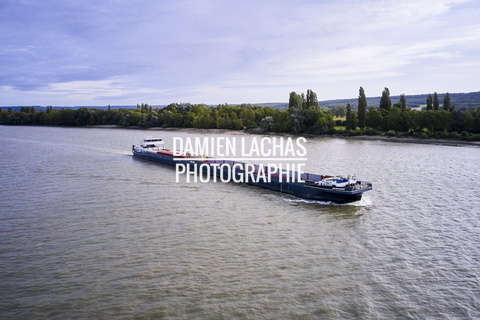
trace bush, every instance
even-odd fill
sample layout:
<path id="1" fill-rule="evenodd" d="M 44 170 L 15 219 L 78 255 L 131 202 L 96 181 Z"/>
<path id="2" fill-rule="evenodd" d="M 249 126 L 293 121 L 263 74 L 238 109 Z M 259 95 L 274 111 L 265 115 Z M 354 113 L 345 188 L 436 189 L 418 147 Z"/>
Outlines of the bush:
<path id="1" fill-rule="evenodd" d="M 428 139 L 430 137 L 428 133 L 424 132 L 422 133 L 421 133 L 419 137 L 422 139 Z"/>
<path id="2" fill-rule="evenodd" d="M 355 131 L 351 130 L 347 130 L 346 129 L 345 134 L 349 136 L 354 136 L 356 135 Z"/>
<path id="3" fill-rule="evenodd" d="M 380 132 L 378 130 L 371 128 L 369 128 L 365 130 L 364 133 L 366 135 L 374 136 L 375 135 L 380 135 Z"/>
<path id="4" fill-rule="evenodd" d="M 396 136 L 396 132 L 394 130 L 390 130 L 388 131 L 387 131 L 386 135 L 390 137 Z"/>
<path id="5" fill-rule="evenodd" d="M 469 141 L 480 141 L 480 134 L 474 134 L 470 136 L 466 139 Z"/>
<path id="6" fill-rule="evenodd" d="M 461 137 L 461 136 L 458 132 L 454 131 L 455 132 L 451 132 L 449 135 L 449 138 L 454 139 L 460 139 Z"/>
<path id="7" fill-rule="evenodd" d="M 446 139 L 450 138 L 450 134 L 448 132 L 444 131 L 443 132 L 439 132 L 437 135 L 437 137 L 442 139 Z"/>

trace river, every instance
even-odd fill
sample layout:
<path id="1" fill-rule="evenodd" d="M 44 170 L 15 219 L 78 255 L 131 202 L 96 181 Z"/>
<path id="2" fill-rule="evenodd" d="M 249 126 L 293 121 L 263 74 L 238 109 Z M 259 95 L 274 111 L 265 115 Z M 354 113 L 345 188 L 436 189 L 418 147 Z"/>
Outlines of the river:
<path id="1" fill-rule="evenodd" d="M 222 136 L 216 133 L 166 130 L 158 131 L 124 129 L 0 126 L 0 319 L 480 319 L 480 198 L 480 148 L 354 140 L 334 138 L 307 138 L 306 171 L 323 174 L 355 174 L 360 179 L 372 181 L 374 189 L 365 193 L 361 202 L 345 205 L 310 201 L 242 184 L 213 182 L 201 183 L 175 182 L 176 169 L 136 159 L 131 156 L 131 146 L 147 135 L 163 136 L 168 146 L 174 138 Z M 256 136 L 245 135 L 246 140 Z"/>

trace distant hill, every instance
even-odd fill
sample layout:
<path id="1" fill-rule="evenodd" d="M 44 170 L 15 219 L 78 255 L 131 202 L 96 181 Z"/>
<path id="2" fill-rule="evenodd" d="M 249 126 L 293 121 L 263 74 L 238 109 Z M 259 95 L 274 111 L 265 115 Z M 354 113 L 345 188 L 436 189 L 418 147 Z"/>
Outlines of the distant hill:
<path id="1" fill-rule="evenodd" d="M 258 103 L 254 105 L 256 105 L 264 107 L 269 107 L 275 109 L 284 109 L 288 108 L 288 103 L 278 102 L 274 103 Z"/>
<path id="2" fill-rule="evenodd" d="M 463 109 L 476 108 L 480 107 L 480 90 L 479 92 L 463 93 L 450 93 L 451 100 L 457 109 Z M 319 105 L 323 107 L 333 108 L 337 106 L 345 106 L 348 102 L 354 108 L 356 108 L 358 104 L 358 98 L 351 98 L 349 99 L 340 99 L 319 101 Z M 425 107 L 428 94 L 421 94 L 417 95 L 406 95 L 407 105 L 412 108 Z M 288 108 L 288 103 L 276 102 L 278 103 L 262 103 L 256 104 L 265 107 L 269 107 L 277 109 L 283 109 Z M 367 97 L 367 103 L 368 107 L 379 107 L 381 96 L 377 97 Z M 400 99 L 400 96 L 391 96 L 392 104 L 398 103 Z M 439 93 L 438 95 L 441 106 L 443 103 L 444 93 Z"/>
<path id="3" fill-rule="evenodd" d="M 457 109 L 464 109 L 480 107 L 480 92 L 472 92 L 470 93 L 450 93 L 451 100 Z M 319 105 L 322 106 L 332 108 L 338 106 L 343 106 L 350 102 L 351 106 L 356 108 L 358 104 L 358 98 L 353 98 L 351 99 L 343 99 L 319 101 Z M 407 105 L 412 108 L 417 108 L 422 106 L 426 106 L 426 101 L 429 94 L 421 94 L 419 95 L 406 95 Z M 378 107 L 380 102 L 381 96 L 368 98 L 367 96 L 367 105 L 370 107 Z M 391 96 L 392 104 L 398 103 L 400 99 L 400 96 Z M 443 103 L 444 93 L 439 93 L 438 95 L 441 106 Z"/>
<path id="4" fill-rule="evenodd" d="M 479 92 L 463 93 L 450 93 L 451 100 L 454 106 L 458 109 L 463 109 L 476 108 L 480 107 L 480 90 Z M 340 99 L 319 101 L 319 105 L 323 107 L 333 108 L 337 106 L 345 106 L 348 102 L 354 108 L 356 108 L 358 103 L 358 98 L 351 98 L 349 99 Z M 406 95 L 407 105 L 412 108 L 425 107 L 428 94 L 422 94 L 418 95 Z M 254 105 L 265 107 L 270 107 L 276 109 L 284 109 L 288 108 L 288 102 L 275 102 L 273 103 L 258 103 Z M 54 109 L 59 109 L 63 108 L 68 109 L 89 108 L 103 109 L 107 110 L 109 106 L 53 106 Z M 367 103 L 368 107 L 378 107 L 380 102 L 381 96 L 376 97 L 367 97 Z M 111 109 L 116 109 L 120 108 L 133 109 L 137 107 L 136 105 L 114 106 L 112 104 Z M 401 96 L 391 96 L 392 104 L 398 103 Z M 38 111 L 42 111 L 46 110 L 47 106 L 34 106 Z M 443 103 L 444 93 L 439 93 L 438 95 L 441 106 Z M 153 108 L 161 108 L 166 107 L 166 105 L 152 105 Z M 11 106 L 13 110 L 20 110 L 21 106 Z M 7 109 L 7 107 L 2 107 L 2 109 Z"/>
<path id="5" fill-rule="evenodd" d="M 90 109 L 94 108 L 96 109 L 107 110 L 109 106 L 52 106 L 54 110 L 55 109 L 75 109 L 86 108 Z M 129 109 L 133 109 L 137 108 L 137 105 L 131 105 L 115 106 L 111 105 L 110 108 L 113 109 L 118 109 L 122 108 Z M 34 107 L 38 111 L 45 111 L 49 107 L 47 106 L 31 106 Z M 20 110 L 22 106 L 10 106 L 13 110 L 18 111 Z M 161 108 L 166 107 L 166 105 L 152 105 L 152 108 Z M 2 107 L 2 109 L 6 109 L 9 107 Z"/>

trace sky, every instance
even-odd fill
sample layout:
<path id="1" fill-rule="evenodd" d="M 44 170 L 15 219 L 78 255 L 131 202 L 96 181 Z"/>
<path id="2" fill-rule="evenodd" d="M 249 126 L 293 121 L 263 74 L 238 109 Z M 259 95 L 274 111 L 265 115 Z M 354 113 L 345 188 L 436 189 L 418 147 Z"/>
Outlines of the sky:
<path id="1" fill-rule="evenodd" d="M 391 95 L 480 91 L 480 0 L 208 0 L 0 0 L 0 106 L 89 106 L 186 103 L 222 104 L 287 102 L 291 91 L 299 93 L 312 89 L 320 100 L 356 98 L 361 85 L 368 97 L 380 96 L 385 87 L 389 88 Z"/>

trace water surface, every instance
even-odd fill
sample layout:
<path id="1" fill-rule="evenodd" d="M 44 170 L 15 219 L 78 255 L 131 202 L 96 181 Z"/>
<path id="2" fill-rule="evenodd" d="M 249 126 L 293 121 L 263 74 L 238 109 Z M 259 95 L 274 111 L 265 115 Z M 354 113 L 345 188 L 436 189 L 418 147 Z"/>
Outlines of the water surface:
<path id="1" fill-rule="evenodd" d="M 103 319 L 378 319 L 480 319 L 480 281 L 479 214 L 480 148 L 409 144 L 338 139 L 308 139 L 306 171 L 334 174 L 355 174 L 374 183 L 374 190 L 365 194 L 362 201 L 348 205 L 309 201 L 254 187 L 230 183 L 175 183 L 175 169 L 135 159 L 130 154 L 130 147 L 152 131 L 117 129 L 96 129 L 0 126 L 0 319 L 64 319 L 68 318 Z M 209 136 L 213 134 L 175 131 L 161 131 L 154 134 L 164 137 L 168 146 L 174 137 Z"/>

